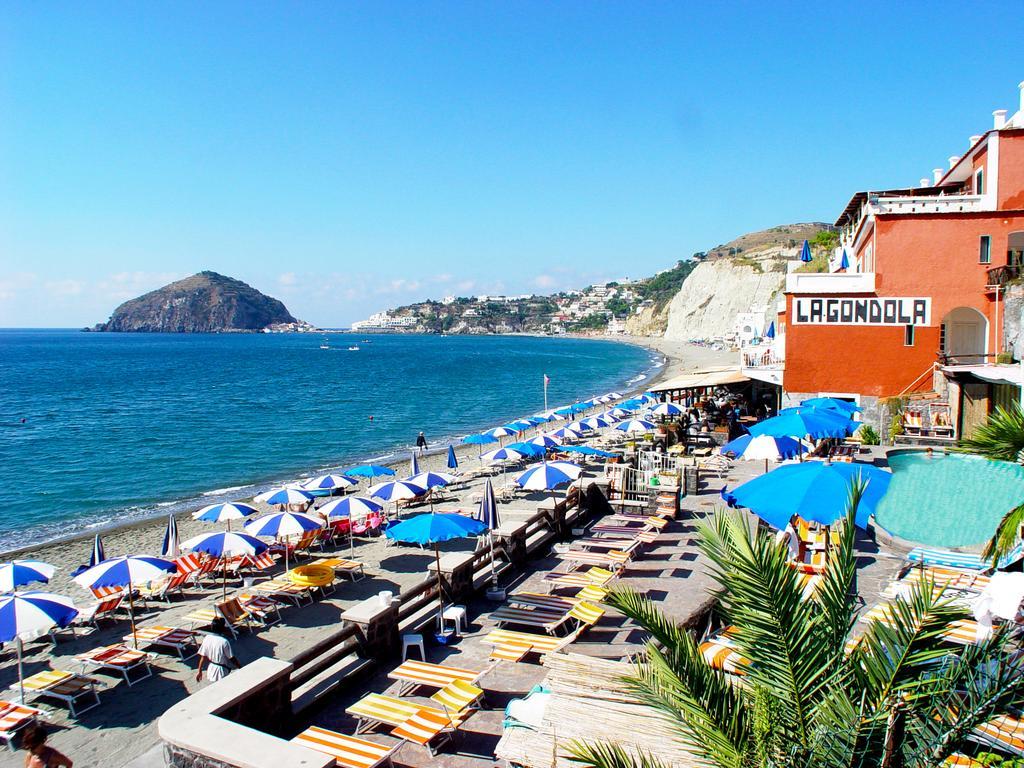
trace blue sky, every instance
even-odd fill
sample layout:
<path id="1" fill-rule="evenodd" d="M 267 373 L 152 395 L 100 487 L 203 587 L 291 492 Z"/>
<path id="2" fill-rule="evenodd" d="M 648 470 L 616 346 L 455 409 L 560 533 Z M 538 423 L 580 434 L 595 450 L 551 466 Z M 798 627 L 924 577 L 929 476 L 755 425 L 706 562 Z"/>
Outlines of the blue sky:
<path id="1" fill-rule="evenodd" d="M 324 326 L 342 325 L 393 305 L 446 294 L 547 292 L 609 278 L 644 276 L 747 231 L 795 221 L 832 220 L 856 189 L 911 184 L 967 147 L 967 137 L 990 127 L 993 108 L 1016 110 L 1021 67 L 1019 3 L 893 3 L 876 6 L 782 3 L 478 2 L 8 4 L 0 23 L 0 326 L 79 326 L 104 320 L 118 302 L 204 268 L 238 277 L 285 301 L 295 315 Z"/>

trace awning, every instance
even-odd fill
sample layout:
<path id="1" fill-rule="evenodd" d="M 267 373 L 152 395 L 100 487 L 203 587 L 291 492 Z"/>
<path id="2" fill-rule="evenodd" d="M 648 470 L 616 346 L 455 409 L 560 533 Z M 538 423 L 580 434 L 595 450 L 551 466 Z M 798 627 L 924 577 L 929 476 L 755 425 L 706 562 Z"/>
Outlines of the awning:
<path id="1" fill-rule="evenodd" d="M 956 376 L 963 375 L 969 375 L 988 382 L 1009 384 L 1019 386 L 1024 385 L 1024 371 L 1020 365 L 1011 364 L 1009 365 L 958 365 L 942 366 L 942 372 Z"/>
<path id="2" fill-rule="evenodd" d="M 749 382 L 751 378 L 734 368 L 732 369 L 708 369 L 678 376 L 658 384 L 650 388 L 651 391 L 658 392 L 719 386 L 729 384 Z"/>

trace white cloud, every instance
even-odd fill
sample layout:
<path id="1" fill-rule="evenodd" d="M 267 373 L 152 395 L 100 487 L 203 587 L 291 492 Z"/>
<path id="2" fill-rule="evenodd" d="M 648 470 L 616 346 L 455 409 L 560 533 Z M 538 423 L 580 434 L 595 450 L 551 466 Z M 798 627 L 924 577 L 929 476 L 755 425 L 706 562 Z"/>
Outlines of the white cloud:
<path id="1" fill-rule="evenodd" d="M 551 289 L 555 284 L 555 280 L 551 275 L 542 274 L 535 277 L 533 281 L 534 286 L 543 289 Z"/>
<path id="2" fill-rule="evenodd" d="M 84 281 L 71 279 L 66 279 L 62 280 L 43 283 L 43 289 L 50 295 L 64 298 L 84 294 L 88 284 Z"/>
<path id="3" fill-rule="evenodd" d="M 38 278 L 36 274 L 25 272 L 21 273 L 11 273 L 3 276 L 0 280 L 0 301 L 8 301 L 13 300 L 22 293 L 32 288 L 35 284 Z"/>
<path id="4" fill-rule="evenodd" d="M 285 287 L 291 287 L 296 285 L 298 278 L 294 272 L 287 272 L 279 275 L 277 280 L 279 285 Z"/>

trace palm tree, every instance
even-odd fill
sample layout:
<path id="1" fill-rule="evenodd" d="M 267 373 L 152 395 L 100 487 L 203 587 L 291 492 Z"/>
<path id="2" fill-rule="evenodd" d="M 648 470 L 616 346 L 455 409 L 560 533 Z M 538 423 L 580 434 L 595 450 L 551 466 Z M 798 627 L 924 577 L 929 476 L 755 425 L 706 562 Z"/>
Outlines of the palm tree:
<path id="1" fill-rule="evenodd" d="M 651 634 L 643 656 L 628 681 L 637 697 L 665 716 L 698 761 L 724 768 L 859 768 L 869 766 L 936 768 L 962 746 L 973 728 L 1024 701 L 1024 664 L 1007 652 L 1007 632 L 996 631 L 991 638 L 954 652 L 941 641 L 941 630 L 952 620 L 965 617 L 965 610 L 938 594 L 925 579 L 907 597 L 894 600 L 891 623 L 871 623 L 852 650 L 846 647 L 856 618 L 853 594 L 856 566 L 853 513 L 863 488 L 851 492 L 850 514 L 837 526 L 838 542 L 828 561 L 821 587 L 810 599 L 804 599 L 797 572 L 788 565 L 786 548 L 765 531 L 751 531 L 749 517 L 738 511 L 721 511 L 700 527 L 701 546 L 720 585 L 720 611 L 734 627 L 733 641 L 751 664 L 742 678 L 709 667 L 695 639 L 642 595 L 621 587 L 610 594 L 609 603 Z M 597 768 L 660 768 L 654 760 L 625 751 L 613 743 L 575 743 L 569 748 L 577 762 Z"/>
<path id="2" fill-rule="evenodd" d="M 1024 463 L 1024 412 L 1018 403 L 1013 403 L 1009 409 L 997 408 L 988 418 L 987 422 L 977 427 L 974 436 L 960 441 L 960 447 L 966 451 L 978 454 L 990 459 Z M 1018 542 L 1024 521 L 1024 503 L 1008 511 L 1001 520 L 992 539 L 987 543 L 983 555 L 996 565 Z"/>

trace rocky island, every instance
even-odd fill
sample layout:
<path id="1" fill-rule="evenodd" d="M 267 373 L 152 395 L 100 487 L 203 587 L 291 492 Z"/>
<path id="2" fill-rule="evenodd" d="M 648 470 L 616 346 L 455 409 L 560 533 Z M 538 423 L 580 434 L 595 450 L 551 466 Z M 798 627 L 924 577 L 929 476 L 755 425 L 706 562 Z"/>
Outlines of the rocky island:
<path id="1" fill-rule="evenodd" d="M 295 319 L 281 301 L 268 296 L 239 280 L 210 271 L 203 271 L 123 303 L 115 309 L 108 322 L 97 324 L 92 331 L 174 333 L 255 332 L 278 326 L 295 326 L 295 331 L 306 324 Z"/>

